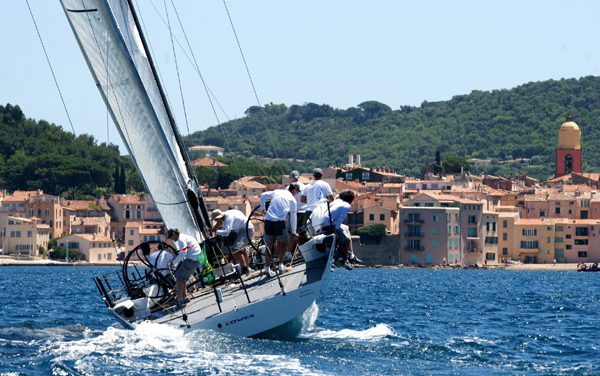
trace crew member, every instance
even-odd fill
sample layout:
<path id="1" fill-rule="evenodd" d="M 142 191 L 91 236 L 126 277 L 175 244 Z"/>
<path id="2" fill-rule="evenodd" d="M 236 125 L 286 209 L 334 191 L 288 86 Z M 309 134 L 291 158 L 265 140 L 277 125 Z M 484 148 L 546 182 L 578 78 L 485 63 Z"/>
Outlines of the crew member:
<path id="1" fill-rule="evenodd" d="M 200 245 L 194 237 L 184 234 L 180 234 L 178 228 L 168 229 L 167 238 L 165 239 L 173 241 L 175 248 L 178 252 L 177 256 L 173 261 L 173 263 L 177 268 L 174 274 L 176 279 L 177 292 L 178 296 L 178 304 L 185 304 L 187 301 L 187 293 L 186 284 L 188 280 L 199 266 L 198 256 L 200 255 L 202 251 Z"/>
<path id="2" fill-rule="evenodd" d="M 242 274 L 247 274 L 250 272 L 249 268 L 247 248 L 250 240 L 253 236 L 254 232 L 254 226 L 240 210 L 236 209 L 231 209 L 224 212 L 216 208 L 211 214 L 211 220 L 215 222 L 216 235 L 226 238 L 235 232 L 235 240 L 231 243 L 232 255 L 235 263 L 240 265 Z"/>

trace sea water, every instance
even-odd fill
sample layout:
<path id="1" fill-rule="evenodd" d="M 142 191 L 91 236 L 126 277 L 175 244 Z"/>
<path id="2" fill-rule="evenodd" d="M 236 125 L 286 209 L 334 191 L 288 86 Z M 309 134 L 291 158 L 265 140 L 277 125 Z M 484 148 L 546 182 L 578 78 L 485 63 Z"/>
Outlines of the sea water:
<path id="1" fill-rule="evenodd" d="M 114 374 L 291 375 L 504 374 L 548 375 L 561 374 L 577 375 L 600 374 L 600 273 L 584 273 L 553 271 L 487 271 L 477 270 L 383 269 L 336 270 L 329 280 L 322 299 L 305 314 L 305 330 L 297 340 L 284 341 L 249 339 L 208 331 L 197 331 L 185 335 L 180 329 L 150 323 L 141 325 L 135 330 L 125 330 L 115 324 L 102 302 L 91 277 L 116 268 L 80 267 L 1 267 L 0 275 L 0 375 L 110 375 Z"/>

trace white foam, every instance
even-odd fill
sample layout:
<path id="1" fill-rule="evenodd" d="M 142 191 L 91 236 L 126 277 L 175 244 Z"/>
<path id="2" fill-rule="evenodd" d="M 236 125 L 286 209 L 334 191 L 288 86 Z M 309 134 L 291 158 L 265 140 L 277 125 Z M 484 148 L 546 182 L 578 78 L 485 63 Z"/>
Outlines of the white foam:
<path id="1" fill-rule="evenodd" d="M 324 339 L 329 339 L 333 338 L 338 339 L 346 339 L 369 340 L 376 340 L 391 336 L 396 336 L 396 334 L 392 327 L 386 324 L 380 323 L 373 327 L 363 330 L 342 329 L 338 331 L 330 330 L 324 330 L 308 334 L 309 337 Z"/>
<path id="2" fill-rule="evenodd" d="M 79 372 L 89 374 L 120 372 L 162 372 L 196 373 L 200 370 L 207 370 L 216 374 L 235 374 L 250 371 L 254 374 L 269 373 L 276 369 L 280 374 L 301 375 L 313 375 L 316 371 L 305 368 L 299 359 L 282 355 L 262 354 L 250 354 L 244 351 L 242 345 L 253 344 L 253 340 L 220 334 L 215 332 L 199 330 L 186 334 L 179 328 L 153 323 L 142 323 L 133 330 L 127 330 L 114 327 L 110 327 L 103 332 L 85 331 L 84 338 L 73 341 L 48 341 L 40 351 L 52 357 L 52 363 L 71 368 Z M 108 363 L 112 368 L 106 369 Z"/>

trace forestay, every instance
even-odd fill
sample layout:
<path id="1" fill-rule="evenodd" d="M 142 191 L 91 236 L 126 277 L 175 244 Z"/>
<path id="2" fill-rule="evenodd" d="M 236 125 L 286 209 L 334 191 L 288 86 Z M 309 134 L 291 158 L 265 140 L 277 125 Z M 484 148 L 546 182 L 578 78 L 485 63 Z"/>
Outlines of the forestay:
<path id="1" fill-rule="evenodd" d="M 187 198 L 187 189 L 197 190 L 196 182 L 189 176 L 181 149 L 177 141 L 177 130 L 169 115 L 168 103 L 161 95 L 159 84 L 154 76 L 147 52 L 127 1 L 123 0 L 60 0 L 87 62 L 121 136 L 160 212 L 167 227 L 178 227 L 182 232 L 197 236 L 199 242 L 203 240 Z"/>

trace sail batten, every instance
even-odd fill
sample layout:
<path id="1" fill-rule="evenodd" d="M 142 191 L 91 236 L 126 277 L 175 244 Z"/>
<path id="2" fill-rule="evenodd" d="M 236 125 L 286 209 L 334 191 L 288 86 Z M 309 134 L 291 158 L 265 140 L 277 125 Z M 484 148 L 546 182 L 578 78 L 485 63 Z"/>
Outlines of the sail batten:
<path id="1" fill-rule="evenodd" d="M 61 0 L 66 15 L 98 87 L 122 138 L 149 192 L 152 196 L 167 227 L 177 227 L 183 232 L 196 236 L 199 241 L 203 240 L 191 206 L 187 198 L 188 190 L 196 190 L 195 181 L 190 177 L 177 131 L 161 88 L 154 73 L 132 10 L 126 0 Z"/>

